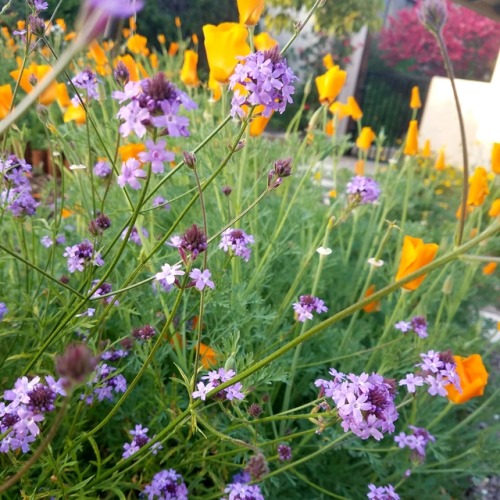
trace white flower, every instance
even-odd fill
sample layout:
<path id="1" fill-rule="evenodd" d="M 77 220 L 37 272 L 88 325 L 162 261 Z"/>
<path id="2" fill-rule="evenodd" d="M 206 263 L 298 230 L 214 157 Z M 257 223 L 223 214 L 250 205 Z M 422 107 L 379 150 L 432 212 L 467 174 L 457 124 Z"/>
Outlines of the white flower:
<path id="1" fill-rule="evenodd" d="M 73 170 L 77 170 L 86 169 L 87 167 L 85 165 L 81 164 L 74 164 L 69 166 L 69 169 L 73 171 Z"/>
<path id="2" fill-rule="evenodd" d="M 376 259 L 373 257 L 372 257 L 368 259 L 368 263 L 372 266 L 376 267 L 380 267 L 384 265 L 384 261 L 380 259 Z"/>
<path id="3" fill-rule="evenodd" d="M 321 246 L 322 247 L 318 247 L 316 251 L 318 253 L 325 256 L 329 255 L 332 253 L 332 249 L 323 247 Z"/>
<path id="4" fill-rule="evenodd" d="M 155 275 L 156 280 L 165 280 L 167 284 L 172 285 L 175 281 L 177 276 L 183 275 L 186 273 L 180 269 L 181 265 L 178 264 L 171 266 L 168 264 L 166 264 L 161 267 L 162 271 Z"/>

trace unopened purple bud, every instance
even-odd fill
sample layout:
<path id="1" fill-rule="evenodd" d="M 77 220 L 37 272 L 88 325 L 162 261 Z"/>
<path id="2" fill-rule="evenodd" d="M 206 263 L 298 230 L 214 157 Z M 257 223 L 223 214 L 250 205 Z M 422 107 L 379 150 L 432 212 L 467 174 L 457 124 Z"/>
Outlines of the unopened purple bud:
<path id="1" fill-rule="evenodd" d="M 423 0 L 418 11 L 418 17 L 426 29 L 433 33 L 440 33 L 445 25 L 447 18 L 447 8 L 445 0 Z"/>
<path id="2" fill-rule="evenodd" d="M 234 152 L 241 150 L 246 145 L 246 141 L 244 140 L 240 140 L 234 149 Z M 232 145 L 228 145 L 228 148 L 231 149 L 234 147 Z"/>
<path id="3" fill-rule="evenodd" d="M 249 473 L 254 481 L 258 481 L 262 479 L 269 471 L 268 465 L 265 457 L 262 453 L 258 453 L 252 457 L 251 457 L 245 469 L 245 471 Z"/>
<path id="4" fill-rule="evenodd" d="M 121 61 L 119 61 L 115 68 L 114 73 L 114 77 L 117 83 L 121 85 L 121 86 L 125 86 L 129 81 L 130 75 L 129 71 L 126 65 Z"/>
<path id="5" fill-rule="evenodd" d="M 286 158 L 277 160 L 274 164 L 274 170 L 279 177 L 287 177 L 291 175 L 292 171 L 292 161 L 293 161 L 291 157 Z"/>
<path id="6" fill-rule="evenodd" d="M 195 154 L 190 152 L 184 151 L 183 154 L 184 163 L 190 168 L 192 168 L 192 169 L 196 167 L 196 158 Z"/>
<path id="7" fill-rule="evenodd" d="M 45 31 L 46 27 L 44 22 L 43 19 L 39 18 L 40 17 L 33 15 L 28 16 L 28 21 L 29 27 L 33 35 L 40 37 L 44 36 Z"/>
<path id="8" fill-rule="evenodd" d="M 247 411 L 249 415 L 255 418 L 258 418 L 261 414 L 263 411 L 262 407 L 259 405 L 255 403 L 252 403 L 248 409 Z"/>
<path id="9" fill-rule="evenodd" d="M 229 186 L 225 186 L 221 188 L 223 189 L 222 190 L 223 194 L 227 197 L 231 194 L 232 190 L 233 189 Z"/>
<path id="10" fill-rule="evenodd" d="M 97 364 L 97 360 L 93 355 L 90 349 L 83 343 L 74 343 L 67 346 L 63 355 L 56 357 L 56 369 L 59 375 L 67 379 L 70 384 L 78 384 L 83 382 L 89 374 L 93 372 Z"/>
<path id="11" fill-rule="evenodd" d="M 33 74 L 31 74 L 28 79 L 29 84 L 33 86 L 36 86 L 38 82 L 38 81 L 37 77 Z"/>

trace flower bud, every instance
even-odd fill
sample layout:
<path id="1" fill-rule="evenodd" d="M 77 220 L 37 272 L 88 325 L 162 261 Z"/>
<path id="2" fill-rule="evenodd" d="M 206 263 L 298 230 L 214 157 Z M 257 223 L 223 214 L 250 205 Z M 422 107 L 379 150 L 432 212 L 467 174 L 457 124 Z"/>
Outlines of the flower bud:
<path id="1" fill-rule="evenodd" d="M 80 384 L 80 383 L 84 382 L 88 375 L 93 372 L 97 364 L 97 360 L 93 355 L 90 349 L 83 343 L 74 343 L 67 346 L 63 355 L 56 357 L 56 370 L 58 374 L 66 379 L 70 385 Z"/>
<path id="2" fill-rule="evenodd" d="M 195 154 L 190 152 L 184 151 L 183 154 L 183 158 L 184 162 L 188 167 L 192 169 L 196 167 L 196 158 Z"/>
<path id="3" fill-rule="evenodd" d="M 447 18 L 447 9 L 445 0 L 423 0 L 418 11 L 418 17 L 426 29 L 433 33 L 441 33 Z"/>
<path id="4" fill-rule="evenodd" d="M 221 188 L 223 189 L 222 190 L 223 194 L 227 197 L 231 194 L 232 190 L 233 189 L 229 186 L 225 186 Z"/>
<path id="5" fill-rule="evenodd" d="M 129 81 L 130 75 L 129 71 L 126 65 L 121 61 L 119 61 L 115 68 L 114 73 L 114 77 L 116 81 L 116 82 L 122 86 L 126 85 Z"/>
<path id="6" fill-rule="evenodd" d="M 236 365 L 235 357 L 231 354 L 226 361 L 224 368 L 226 372 L 230 370 L 234 370 Z"/>
<path id="7" fill-rule="evenodd" d="M 450 295 L 453 291 L 453 278 L 451 274 L 449 275 L 448 275 L 443 284 L 442 289 L 442 293 L 446 295 Z"/>
<path id="8" fill-rule="evenodd" d="M 43 19 L 39 18 L 40 17 L 34 15 L 30 15 L 28 18 L 28 22 L 30 30 L 35 36 L 40 37 L 44 36 L 45 31 L 46 27 L 44 22 Z"/>

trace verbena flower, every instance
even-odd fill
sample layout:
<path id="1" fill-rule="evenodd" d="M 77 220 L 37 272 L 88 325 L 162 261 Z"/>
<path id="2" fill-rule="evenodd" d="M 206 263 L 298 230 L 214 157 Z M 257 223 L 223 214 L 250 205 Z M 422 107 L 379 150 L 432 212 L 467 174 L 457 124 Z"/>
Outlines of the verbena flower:
<path id="1" fill-rule="evenodd" d="M 102 401 L 106 399 L 112 401 L 114 393 L 122 393 L 126 391 L 127 385 L 125 377 L 122 374 L 112 375 L 117 369 L 101 362 L 96 369 L 96 374 L 92 380 L 86 384 L 90 387 L 94 387 L 92 393 L 85 398 L 83 394 L 82 397 L 88 405 L 92 404 L 95 400 Z"/>
<path id="2" fill-rule="evenodd" d="M 123 91 L 114 91 L 112 95 L 121 103 L 129 102 L 121 107 L 117 115 L 123 122 L 120 127 L 120 133 L 126 138 L 132 131 L 139 137 L 146 135 L 147 127 L 155 127 L 161 129 L 161 134 L 167 134 L 173 137 L 188 136 L 189 119 L 179 114 L 182 105 L 185 109 L 194 109 L 198 106 L 190 99 L 188 95 L 180 90 L 172 83 L 166 79 L 164 73 L 160 72 L 150 78 L 137 82 L 130 82 L 126 84 Z"/>
<path id="3" fill-rule="evenodd" d="M 33 0 L 33 4 L 36 10 L 38 11 L 42 11 L 47 9 L 48 7 L 48 2 L 41 0 Z"/>
<path id="4" fill-rule="evenodd" d="M 280 461 L 287 461 L 291 460 L 292 456 L 292 452 L 291 447 L 285 444 L 279 444 L 277 448 L 278 457 Z"/>
<path id="5" fill-rule="evenodd" d="M 362 439 L 373 437 L 377 440 L 383 439 L 384 434 L 394 432 L 395 428 L 394 423 L 398 417 L 398 413 L 394 401 L 396 390 L 395 380 L 387 379 L 376 373 L 369 375 L 365 373 L 358 375 L 351 373 L 346 375 L 331 368 L 332 380 L 316 380 L 315 385 L 321 388 L 326 396 L 332 398 L 337 408 L 338 414 L 342 421 L 342 427 L 345 432 L 350 431 Z"/>
<path id="6" fill-rule="evenodd" d="M 395 436 L 394 440 L 401 449 L 406 447 L 412 450 L 412 459 L 422 463 L 424 462 L 426 454 L 426 447 L 429 442 L 435 442 L 435 439 L 426 429 L 409 425 L 409 429 L 412 431 L 411 434 L 406 434 L 402 432 L 397 436 Z"/>
<path id="7" fill-rule="evenodd" d="M 243 258 L 247 262 L 249 261 L 251 254 L 251 248 L 248 246 L 255 242 L 254 237 L 245 233 L 242 229 L 231 229 L 229 228 L 222 233 L 219 248 L 224 250 L 226 252 L 230 251 L 235 255 Z"/>
<path id="8" fill-rule="evenodd" d="M 260 487 L 257 485 L 250 485 L 243 483 L 239 482 L 235 482 L 227 485 L 224 492 L 228 495 L 223 497 L 224 500 L 264 500 Z"/>
<path id="9" fill-rule="evenodd" d="M 8 309 L 5 303 L 1 302 L 0 303 L 0 320 L 2 320 L 4 316 L 8 313 Z"/>
<path id="10" fill-rule="evenodd" d="M 288 103 L 293 103 L 292 96 L 295 90 L 293 83 L 297 78 L 287 64 L 286 60 L 279 54 L 279 48 L 276 46 L 268 51 L 258 51 L 247 56 L 239 58 L 241 62 L 236 67 L 234 73 L 229 79 L 229 86 L 234 92 L 231 104 L 231 116 L 238 115 L 242 117 L 245 113 L 242 106 L 262 105 L 264 108 L 262 113 L 264 117 L 269 117 L 273 111 L 284 112 Z"/>
<path id="11" fill-rule="evenodd" d="M 104 265 L 100 252 L 95 252 L 93 244 L 87 240 L 71 247 L 66 247 L 65 252 L 63 256 L 67 258 L 68 272 L 73 273 L 76 271 L 83 272 L 85 266 L 90 264 L 96 266 L 100 266 Z"/>
<path id="12" fill-rule="evenodd" d="M 132 336 L 137 339 L 146 341 L 151 339 L 152 338 L 156 335 L 156 330 L 151 325 L 147 324 L 141 327 L 137 328 L 135 328 L 132 332 Z"/>
<path id="13" fill-rule="evenodd" d="M 166 210 L 170 210 L 170 205 L 166 199 L 160 196 L 156 197 L 155 197 L 152 202 L 152 206 L 156 208 L 161 206 Z"/>
<path id="14" fill-rule="evenodd" d="M 32 195 L 32 188 L 29 180 L 29 176 L 31 171 L 31 165 L 14 155 L 10 155 L 4 160 L 0 158 L 0 179 L 3 179 L 4 188 L 0 193 L 0 204 L 10 211 L 14 217 L 21 217 L 33 215 L 39 205 Z"/>
<path id="15" fill-rule="evenodd" d="M 168 264 L 164 264 L 161 268 L 161 272 L 155 274 L 155 278 L 158 282 L 163 280 L 169 285 L 173 285 L 177 280 L 176 276 L 181 276 L 186 273 L 180 269 L 182 265 L 176 264 L 172 266 Z"/>
<path id="16" fill-rule="evenodd" d="M 98 177 L 104 178 L 108 176 L 112 173 L 112 169 L 110 165 L 107 161 L 101 160 L 97 162 L 96 162 L 93 169 L 93 173 Z"/>
<path id="17" fill-rule="evenodd" d="M 381 192 L 379 185 L 374 179 L 367 177 L 359 176 L 355 176 L 347 185 L 346 191 L 352 198 L 356 202 L 360 204 L 373 204 L 379 199 Z"/>
<path id="18" fill-rule="evenodd" d="M 164 172 L 164 163 L 174 161 L 176 157 L 174 153 L 166 150 L 166 140 L 159 140 L 156 144 L 153 140 L 148 140 L 144 143 L 149 150 L 138 153 L 139 159 L 143 162 L 151 162 L 151 169 L 154 174 L 159 174 Z"/>
<path id="19" fill-rule="evenodd" d="M 194 281 L 194 285 L 199 291 L 203 291 L 205 287 L 210 287 L 208 288 L 215 289 L 214 281 L 210 280 L 211 274 L 207 268 L 203 271 L 197 268 L 194 268 L 189 275 Z"/>
<path id="20" fill-rule="evenodd" d="M 447 386 L 452 385 L 460 392 L 460 380 L 456 371 L 456 364 L 450 351 L 441 352 L 441 353 L 432 350 L 421 354 L 422 362 L 415 365 L 419 370 L 415 375 L 411 374 L 407 374 L 404 378 L 400 380 L 399 385 L 406 385 L 409 392 L 414 393 L 417 386 L 427 385 L 429 394 L 433 396 L 440 395 L 438 396 L 447 397 Z"/>
<path id="21" fill-rule="evenodd" d="M 133 158 L 129 158 L 127 161 L 122 163 L 122 167 L 121 172 L 117 179 L 118 185 L 123 189 L 127 183 L 132 189 L 138 190 L 141 186 L 138 179 L 147 177 L 146 171 L 142 170 L 140 162 Z"/>
<path id="22" fill-rule="evenodd" d="M 182 258 L 186 263 L 186 253 L 190 256 L 193 262 L 198 256 L 198 255 L 206 250 L 208 245 L 206 235 L 202 229 L 195 224 L 188 228 L 178 242 L 178 248 Z"/>
<path id="23" fill-rule="evenodd" d="M 312 319 L 313 317 L 312 313 L 315 312 L 319 314 L 328 310 L 328 308 L 324 305 L 324 301 L 318 298 L 311 295 L 303 295 L 299 297 L 299 302 L 293 304 L 293 308 L 296 314 L 297 321 L 304 322 L 309 319 Z"/>
<path id="24" fill-rule="evenodd" d="M 140 238 L 138 227 L 134 226 L 131 231 L 129 237 L 128 241 L 129 241 L 139 246 L 143 245 L 142 244 L 141 237 Z M 146 228 L 142 227 L 140 228 L 143 238 L 148 238 L 149 237 L 149 233 Z M 122 232 L 121 237 L 122 241 L 126 236 L 127 232 L 127 228 Z"/>
<path id="25" fill-rule="evenodd" d="M 19 449 L 24 453 L 30 452 L 30 445 L 41 432 L 40 425 L 45 419 L 45 414 L 55 410 L 55 402 L 57 395 L 67 396 L 63 386 L 63 379 L 56 380 L 47 374 L 43 384 L 39 375 L 30 380 L 26 377 L 18 378 L 15 383 L 13 389 L 4 391 L 2 398 L 6 403 L 0 401 L 0 435 L 6 434 L 0 441 L 0 452 L 5 453 Z"/>
<path id="26" fill-rule="evenodd" d="M 143 428 L 141 424 L 137 424 L 134 429 L 129 431 L 133 438 L 131 443 L 125 443 L 123 447 L 124 451 L 122 455 L 123 458 L 128 458 L 138 451 L 152 439 L 146 434 L 149 432 L 149 428 Z M 154 456 L 164 447 L 159 443 L 155 443 L 151 448 L 151 452 Z"/>
<path id="27" fill-rule="evenodd" d="M 415 316 L 409 321 L 400 321 L 393 326 L 403 333 L 406 333 L 412 331 L 417 334 L 420 338 L 424 338 L 428 337 L 427 327 L 428 327 L 425 317 L 421 316 Z"/>
<path id="28" fill-rule="evenodd" d="M 100 286 L 93 294 L 91 298 L 97 298 L 107 294 L 111 293 L 112 289 L 112 284 L 105 282 L 100 285 Z M 115 299 L 115 295 L 110 295 L 103 298 L 103 302 L 107 304 L 114 303 L 112 304 L 119 307 L 119 301 Z M 98 282 L 98 280 L 94 280 L 92 283 L 93 288 Z"/>
<path id="29" fill-rule="evenodd" d="M 368 484 L 369 490 L 367 498 L 371 500 L 398 500 L 400 499 L 399 495 L 395 492 L 394 488 L 391 484 L 385 487 L 378 487 L 372 484 Z"/>
<path id="30" fill-rule="evenodd" d="M 253 481 L 260 481 L 265 475 L 269 473 L 269 468 L 264 454 L 259 452 L 252 456 L 245 467 L 245 471 L 250 474 Z"/>
<path id="31" fill-rule="evenodd" d="M 75 87 L 81 89 L 85 91 L 84 97 L 86 97 L 90 100 L 98 100 L 99 96 L 97 76 L 89 69 L 85 69 L 74 77 L 71 81 Z M 73 104 L 76 106 L 80 104 L 80 100 L 75 96 L 72 100 Z"/>
<path id="32" fill-rule="evenodd" d="M 184 500 L 188 500 L 188 491 L 181 475 L 177 473 L 173 468 L 168 470 L 163 470 L 154 475 L 151 483 L 144 488 L 143 493 L 147 496 L 148 500 L 161 499 Z"/>
<path id="33" fill-rule="evenodd" d="M 199 398 L 204 401 L 208 393 L 219 385 L 232 379 L 237 373 L 233 370 L 226 370 L 222 367 L 217 370 L 212 370 L 206 375 L 202 377 L 202 380 L 209 380 L 206 384 L 201 381 L 197 384 L 197 391 L 192 392 L 192 397 L 195 399 Z M 246 397 L 242 391 L 242 386 L 240 382 L 238 382 L 217 393 L 216 396 L 218 399 L 229 400 L 237 399 L 242 400 Z"/>

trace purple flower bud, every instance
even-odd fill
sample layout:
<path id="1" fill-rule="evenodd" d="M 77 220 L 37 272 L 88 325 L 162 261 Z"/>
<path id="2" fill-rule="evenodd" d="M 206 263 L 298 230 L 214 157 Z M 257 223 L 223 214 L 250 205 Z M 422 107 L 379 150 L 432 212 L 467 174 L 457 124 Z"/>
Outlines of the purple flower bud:
<path id="1" fill-rule="evenodd" d="M 192 169 L 196 167 L 196 157 L 194 153 L 185 151 L 183 153 L 183 158 L 184 162 L 188 167 Z"/>
<path id="2" fill-rule="evenodd" d="M 121 86 L 125 86 L 129 81 L 130 75 L 129 71 L 126 65 L 121 61 L 119 61 L 115 68 L 113 75 L 117 83 L 121 85 Z"/>
<path id="3" fill-rule="evenodd" d="M 245 468 L 245 471 L 249 473 L 254 481 L 258 481 L 262 479 L 269 471 L 268 465 L 265 457 L 262 453 L 258 453 L 250 458 L 249 462 Z"/>
<path id="4" fill-rule="evenodd" d="M 447 8 L 445 0 L 423 0 L 418 10 L 418 17 L 426 29 L 433 33 L 440 33 L 445 25 L 447 18 Z"/>
<path id="5" fill-rule="evenodd" d="M 232 190 L 233 189 L 229 186 L 225 186 L 221 188 L 223 189 L 222 190 L 223 194 L 227 197 L 231 194 Z"/>
<path id="6" fill-rule="evenodd" d="M 74 343 L 67 346 L 63 355 L 56 358 L 56 369 L 59 375 L 67 379 L 70 384 L 78 384 L 83 382 L 87 377 L 91 373 L 96 369 L 97 361 L 90 350 L 84 343 Z"/>
<path id="7" fill-rule="evenodd" d="M 263 411 L 262 407 L 259 405 L 255 403 L 252 403 L 248 409 L 247 411 L 249 415 L 255 418 L 258 418 L 261 414 Z"/>

